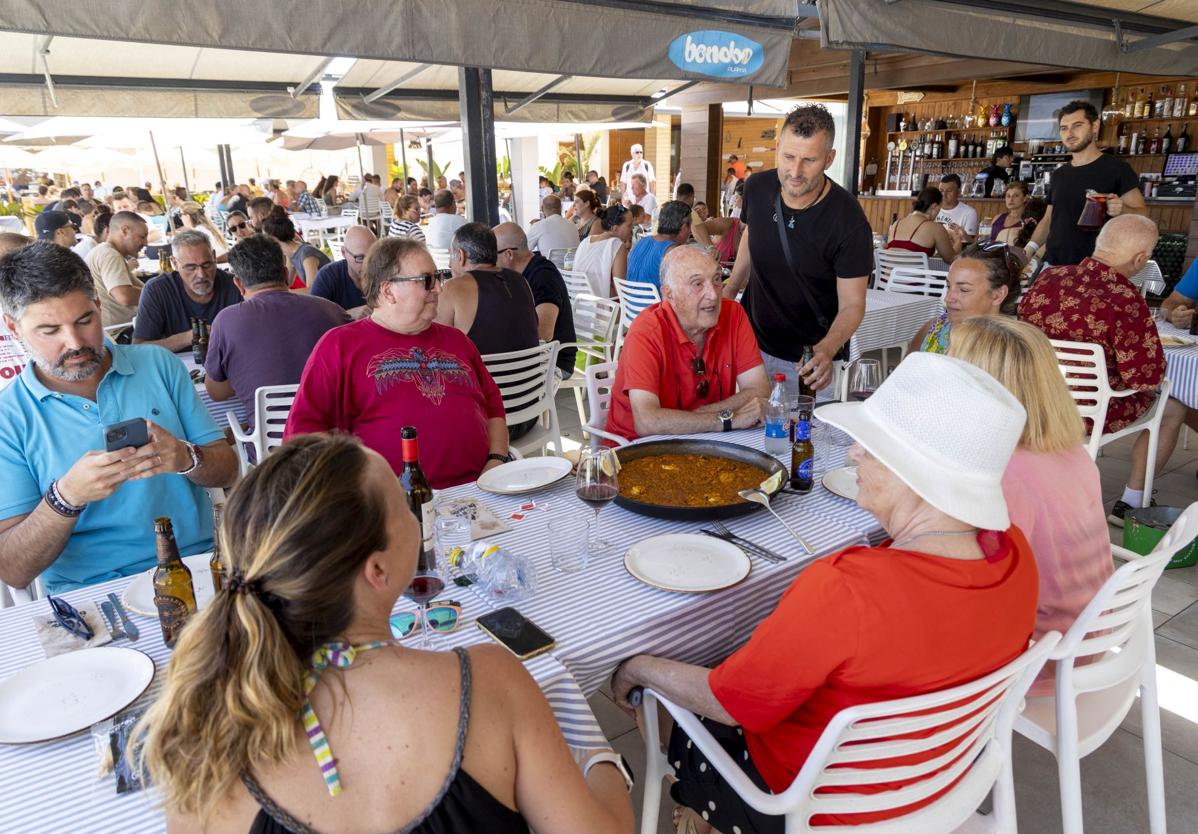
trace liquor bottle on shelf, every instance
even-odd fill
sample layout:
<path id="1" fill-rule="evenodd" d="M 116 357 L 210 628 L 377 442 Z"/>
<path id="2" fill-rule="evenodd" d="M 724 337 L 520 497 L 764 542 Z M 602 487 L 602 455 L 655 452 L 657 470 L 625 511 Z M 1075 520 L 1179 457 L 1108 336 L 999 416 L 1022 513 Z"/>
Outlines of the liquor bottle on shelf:
<path id="1" fill-rule="evenodd" d="M 959 148 L 959 142 L 957 137 L 953 134 L 949 134 L 948 139 L 948 152 L 947 154 L 949 159 L 954 159 L 957 157 Z"/>
<path id="2" fill-rule="evenodd" d="M 1183 82 L 1178 85 L 1177 93 L 1173 101 L 1173 107 L 1172 118 L 1180 118 L 1184 117 L 1188 102 L 1186 84 Z"/>
<path id="3" fill-rule="evenodd" d="M 1147 149 L 1147 135 L 1146 131 L 1143 131 L 1139 134 L 1136 152 L 1137 155 L 1142 155 L 1146 153 Z"/>
<path id="4" fill-rule="evenodd" d="M 1167 112 L 1171 112 L 1172 108 L 1172 97 L 1168 87 L 1162 84 L 1159 88 L 1157 98 L 1154 104 L 1153 118 L 1164 118 Z"/>
<path id="5" fill-rule="evenodd" d="M 1134 108 L 1135 104 L 1134 97 L 1134 91 L 1130 89 L 1125 91 L 1125 97 L 1122 106 L 1122 115 L 1124 119 L 1131 119 L 1134 115 Z"/>
<path id="6" fill-rule="evenodd" d="M 1129 140 L 1127 153 L 1133 155 L 1138 154 L 1139 143 L 1142 132 L 1138 130 L 1133 130 Z"/>
<path id="7" fill-rule="evenodd" d="M 1140 119 L 1144 117 L 1145 103 L 1146 105 L 1143 88 L 1137 88 L 1135 98 L 1133 109 L 1133 118 Z"/>
<path id="8" fill-rule="evenodd" d="M 1166 132 L 1162 138 L 1159 152 L 1163 154 L 1168 154 L 1173 143 L 1172 126 L 1171 124 L 1167 125 Z"/>
<path id="9" fill-rule="evenodd" d="M 1145 106 L 1143 118 L 1153 118 L 1155 113 L 1155 101 L 1153 91 L 1149 87 L 1148 96 Z"/>
<path id="10" fill-rule="evenodd" d="M 937 136 L 933 144 L 933 158 L 938 159 L 942 159 L 944 155 L 943 139 L 939 136 Z"/>
<path id="11" fill-rule="evenodd" d="M 1188 132 L 1188 123 L 1184 123 L 1180 134 L 1177 138 L 1174 149 L 1174 153 L 1181 153 L 1186 151 L 1190 145 L 1190 138 Z"/>
<path id="12" fill-rule="evenodd" d="M 1148 154 L 1156 154 L 1160 153 L 1160 145 L 1161 141 L 1160 136 L 1159 127 L 1153 129 L 1153 135 L 1148 147 L 1149 147 Z"/>
<path id="13" fill-rule="evenodd" d="M 1124 131 L 1121 125 L 1118 134 L 1118 140 L 1117 153 L 1123 155 L 1127 153 L 1128 141 L 1128 136 Z"/>

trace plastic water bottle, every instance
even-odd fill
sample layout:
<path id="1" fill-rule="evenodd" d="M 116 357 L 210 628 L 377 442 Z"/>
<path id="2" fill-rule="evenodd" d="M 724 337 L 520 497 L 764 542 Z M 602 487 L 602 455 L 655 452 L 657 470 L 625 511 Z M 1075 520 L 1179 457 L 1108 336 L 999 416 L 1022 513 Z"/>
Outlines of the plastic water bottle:
<path id="1" fill-rule="evenodd" d="M 775 456 L 786 454 L 790 447 L 787 427 L 788 411 L 786 406 L 785 383 L 786 378 L 784 373 L 775 373 L 774 378 L 774 384 L 766 411 L 764 435 L 764 448 L 766 453 Z"/>

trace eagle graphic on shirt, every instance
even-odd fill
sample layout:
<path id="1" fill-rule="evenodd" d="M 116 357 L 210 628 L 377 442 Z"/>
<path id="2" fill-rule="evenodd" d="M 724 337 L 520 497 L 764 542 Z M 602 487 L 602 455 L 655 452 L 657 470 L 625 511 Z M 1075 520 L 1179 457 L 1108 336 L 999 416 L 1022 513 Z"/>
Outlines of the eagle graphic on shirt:
<path id="1" fill-rule="evenodd" d="M 404 381 L 414 382 L 419 392 L 435 405 L 440 404 L 446 392 L 446 384 L 450 379 L 469 386 L 471 378 L 470 370 L 460 358 L 444 350 L 415 347 L 408 349 L 390 349 L 374 356 L 367 365 L 367 374 L 374 379 L 377 392 L 381 394 L 390 387 Z"/>

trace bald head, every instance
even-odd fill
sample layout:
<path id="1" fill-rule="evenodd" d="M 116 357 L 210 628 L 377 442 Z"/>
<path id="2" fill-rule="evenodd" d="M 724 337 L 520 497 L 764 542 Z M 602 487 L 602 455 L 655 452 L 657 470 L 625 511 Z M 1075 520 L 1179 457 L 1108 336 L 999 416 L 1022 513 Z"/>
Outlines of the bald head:
<path id="1" fill-rule="evenodd" d="M 506 222 L 495 226 L 493 230 L 496 236 L 498 250 L 513 249 L 522 252 L 527 250 L 527 236 L 518 224 L 511 222 Z"/>
<path id="2" fill-rule="evenodd" d="M 351 278 L 356 281 L 360 276 L 367 252 L 377 239 L 375 235 L 367 226 L 355 225 L 347 229 L 342 247 L 342 254 L 346 261 L 347 268 Z"/>
<path id="3" fill-rule="evenodd" d="M 1122 214 L 1106 222 L 1096 239 L 1094 258 L 1129 277 L 1137 273 L 1151 257 L 1159 236 L 1159 231 L 1155 221 L 1143 216 L 1134 214 Z"/>
<path id="4" fill-rule="evenodd" d="M 541 206 L 543 214 L 547 216 L 561 213 L 562 207 L 560 198 L 555 195 L 551 194 L 543 198 Z"/>
<path id="5" fill-rule="evenodd" d="M 660 266 L 659 279 L 664 290 L 667 286 L 675 290 L 696 275 L 708 276 L 721 274 L 718 262 L 701 246 L 693 244 L 671 246 L 663 257 Z"/>

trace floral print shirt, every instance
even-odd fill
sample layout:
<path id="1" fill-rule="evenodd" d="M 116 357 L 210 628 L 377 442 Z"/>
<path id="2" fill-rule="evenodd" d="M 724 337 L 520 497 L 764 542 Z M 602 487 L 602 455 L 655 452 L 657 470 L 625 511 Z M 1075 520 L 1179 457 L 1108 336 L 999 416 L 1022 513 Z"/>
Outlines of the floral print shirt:
<path id="1" fill-rule="evenodd" d="M 1026 293 L 1020 305 L 1019 317 L 1039 328 L 1050 338 L 1095 343 L 1103 346 L 1110 385 L 1115 390 L 1133 389 L 1142 393 L 1110 400 L 1104 430 L 1108 432 L 1120 430 L 1140 417 L 1156 399 L 1155 390 L 1164 377 L 1166 363 L 1159 335 L 1144 299 L 1126 276 L 1088 256 L 1078 265 L 1056 267 L 1044 270 Z"/>

